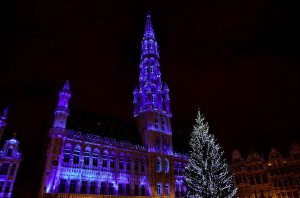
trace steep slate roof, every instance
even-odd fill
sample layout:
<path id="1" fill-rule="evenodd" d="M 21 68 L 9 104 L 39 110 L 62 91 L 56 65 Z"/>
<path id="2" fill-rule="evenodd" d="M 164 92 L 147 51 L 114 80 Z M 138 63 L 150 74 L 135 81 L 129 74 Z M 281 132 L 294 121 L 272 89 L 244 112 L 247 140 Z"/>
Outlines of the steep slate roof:
<path id="1" fill-rule="evenodd" d="M 70 115 L 67 122 L 67 129 L 69 129 L 89 134 L 98 135 L 102 137 L 114 138 L 113 139 L 126 141 L 142 145 L 137 129 L 133 123 L 122 121 L 112 117 L 96 114 L 97 113 L 88 112 L 78 109 L 72 107 L 71 110 Z"/>

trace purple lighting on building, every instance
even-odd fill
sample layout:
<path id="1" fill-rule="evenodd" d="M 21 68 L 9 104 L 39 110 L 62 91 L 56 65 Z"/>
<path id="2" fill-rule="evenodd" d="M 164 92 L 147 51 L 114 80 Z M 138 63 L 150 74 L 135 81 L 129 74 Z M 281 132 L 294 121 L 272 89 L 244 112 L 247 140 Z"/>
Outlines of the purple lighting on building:
<path id="1" fill-rule="evenodd" d="M 139 83 L 139 87 L 136 87 L 133 92 L 134 98 L 134 116 L 136 117 L 140 113 L 147 111 L 159 112 L 168 116 L 171 117 L 169 93 L 168 87 L 165 83 L 164 88 L 161 80 L 161 76 L 159 58 L 159 53 L 158 46 L 151 21 L 151 17 L 148 13 L 146 21 L 146 25 L 144 35 L 142 42 L 140 63 L 139 68 L 140 68 Z"/>

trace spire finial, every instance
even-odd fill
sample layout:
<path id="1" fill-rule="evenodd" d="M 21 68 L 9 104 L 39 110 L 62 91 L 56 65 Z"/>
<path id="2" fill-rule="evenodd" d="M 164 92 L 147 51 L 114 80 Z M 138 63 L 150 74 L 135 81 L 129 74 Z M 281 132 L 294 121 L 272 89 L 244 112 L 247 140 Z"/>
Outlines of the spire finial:
<path id="1" fill-rule="evenodd" d="M 66 80 L 66 81 L 64 85 L 63 90 L 70 90 L 69 81 L 70 80 Z"/>
<path id="2" fill-rule="evenodd" d="M 150 11 L 148 11 L 146 17 L 146 23 L 144 36 L 147 37 L 154 37 L 154 33 L 152 24 L 151 19 L 151 15 Z"/>

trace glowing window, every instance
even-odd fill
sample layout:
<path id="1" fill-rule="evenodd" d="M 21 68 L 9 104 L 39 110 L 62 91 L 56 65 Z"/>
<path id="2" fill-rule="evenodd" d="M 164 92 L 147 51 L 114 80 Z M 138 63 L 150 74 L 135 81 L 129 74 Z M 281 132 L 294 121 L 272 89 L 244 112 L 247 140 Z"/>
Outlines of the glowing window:
<path id="1" fill-rule="evenodd" d="M 98 165 L 98 153 L 93 153 L 93 162 L 92 160 L 93 166 L 97 167 Z"/>
<path id="2" fill-rule="evenodd" d="M 169 184 L 165 184 L 165 195 L 170 195 L 170 188 Z"/>
<path id="3" fill-rule="evenodd" d="M 169 160 L 165 158 L 165 162 L 164 171 L 165 173 L 169 173 Z"/>
<path id="4" fill-rule="evenodd" d="M 64 153 L 63 162 L 68 163 L 70 160 L 70 149 L 65 149 Z"/>
<path id="5" fill-rule="evenodd" d="M 90 193 L 92 194 L 96 194 L 96 181 L 95 183 L 94 181 L 90 183 Z"/>
<path id="6" fill-rule="evenodd" d="M 156 161 L 156 172 L 161 172 L 161 159 L 158 157 Z"/>
<path id="7" fill-rule="evenodd" d="M 89 164 L 90 153 L 89 152 L 85 152 L 84 157 L 84 165 L 89 165 Z"/>
<path id="8" fill-rule="evenodd" d="M 83 194 L 85 194 L 87 190 L 87 181 L 82 181 L 81 186 L 81 190 L 79 191 Z"/>
<path id="9" fill-rule="evenodd" d="M 76 187 L 76 180 L 71 180 L 70 182 L 69 193 L 75 193 Z"/>
<path id="10" fill-rule="evenodd" d="M 161 122 L 161 127 L 162 131 L 165 131 L 166 127 L 166 124 L 165 119 L 162 119 Z"/>
<path id="11" fill-rule="evenodd" d="M 60 193 L 64 193 L 65 191 L 66 184 L 66 180 L 65 179 L 61 179 L 59 185 L 58 192 Z"/>
<path id="12" fill-rule="evenodd" d="M 154 122 L 155 129 L 158 129 L 158 123 L 159 125 L 158 117 L 155 117 Z"/>
<path id="13" fill-rule="evenodd" d="M 156 187 L 156 191 L 157 195 L 161 195 L 162 193 L 162 184 L 161 183 L 157 183 Z"/>
<path id="14" fill-rule="evenodd" d="M 115 168 L 115 156 L 111 156 L 110 159 L 110 168 Z"/>
<path id="15" fill-rule="evenodd" d="M 75 164 L 79 164 L 79 163 L 80 149 L 79 151 L 80 147 L 76 147 L 78 148 L 75 148 L 73 155 L 73 163 Z"/>

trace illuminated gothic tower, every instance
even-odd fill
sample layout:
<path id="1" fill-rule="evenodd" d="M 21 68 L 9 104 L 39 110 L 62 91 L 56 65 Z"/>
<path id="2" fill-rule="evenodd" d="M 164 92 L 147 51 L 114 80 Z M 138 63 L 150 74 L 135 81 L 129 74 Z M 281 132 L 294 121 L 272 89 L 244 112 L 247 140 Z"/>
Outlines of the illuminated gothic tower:
<path id="1" fill-rule="evenodd" d="M 170 120 L 172 116 L 170 109 L 169 87 L 161 82 L 161 74 L 160 69 L 158 45 L 156 41 L 153 28 L 151 22 L 151 17 L 149 13 L 147 16 L 145 30 L 141 48 L 139 84 L 133 91 L 134 99 L 134 116 L 137 119 L 139 132 L 142 138 L 143 143 L 148 149 L 148 172 L 152 195 L 168 195 L 174 198 L 174 179 L 172 171 L 173 169 L 173 155 L 172 134 Z"/>
<path id="2" fill-rule="evenodd" d="M 69 114 L 69 110 L 68 105 L 71 94 L 68 80 L 66 81 L 62 90 L 60 91 L 58 105 L 55 111 L 55 115 L 53 125 L 49 133 L 50 143 L 48 147 L 46 164 L 43 182 L 42 186 L 41 193 L 44 191 L 48 192 L 52 192 L 55 187 L 57 177 L 56 176 L 60 165 L 59 160 L 63 138 L 66 132 L 66 127 L 67 119 Z"/>

